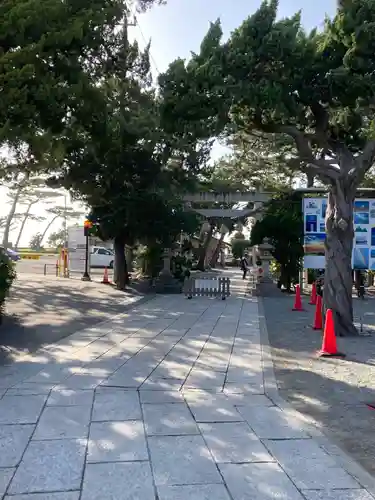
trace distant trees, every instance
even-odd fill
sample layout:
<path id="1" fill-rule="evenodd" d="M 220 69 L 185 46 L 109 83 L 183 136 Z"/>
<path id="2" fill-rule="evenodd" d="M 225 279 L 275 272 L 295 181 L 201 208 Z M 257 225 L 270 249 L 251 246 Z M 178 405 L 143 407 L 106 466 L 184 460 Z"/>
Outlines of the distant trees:
<path id="1" fill-rule="evenodd" d="M 20 223 L 18 230 L 18 234 L 14 246 L 17 248 L 23 233 L 24 228 L 28 220 L 40 221 L 44 220 L 44 216 L 37 216 L 32 213 L 32 209 L 37 203 L 49 202 L 62 195 L 55 190 L 49 189 L 45 186 L 45 179 L 39 176 L 35 176 L 25 175 L 18 173 L 15 179 L 7 183 L 10 206 L 8 213 L 3 222 L 3 231 L 2 246 L 7 247 L 9 243 L 9 236 L 12 225 Z M 26 209 L 22 210 L 23 206 Z"/>
<path id="2" fill-rule="evenodd" d="M 63 247 L 63 246 L 65 242 L 66 232 L 64 227 L 50 234 L 47 242 L 48 246 L 49 247 L 57 250 Z"/>
<path id="3" fill-rule="evenodd" d="M 280 273 L 279 284 L 290 290 L 293 281 L 298 281 L 298 276 L 304 252 L 303 249 L 303 228 L 302 205 L 302 198 L 300 193 L 289 191 L 276 196 L 271 201 L 267 203 L 262 214 L 262 218 L 254 224 L 251 234 L 251 245 L 258 245 L 262 243 L 264 238 L 268 238 L 273 246 L 271 253 L 280 267 Z"/>
<path id="4" fill-rule="evenodd" d="M 42 247 L 42 240 L 41 236 L 43 236 L 39 233 L 35 233 L 37 234 L 33 235 L 29 243 L 29 245 L 30 249 L 35 250 L 40 250 Z"/>

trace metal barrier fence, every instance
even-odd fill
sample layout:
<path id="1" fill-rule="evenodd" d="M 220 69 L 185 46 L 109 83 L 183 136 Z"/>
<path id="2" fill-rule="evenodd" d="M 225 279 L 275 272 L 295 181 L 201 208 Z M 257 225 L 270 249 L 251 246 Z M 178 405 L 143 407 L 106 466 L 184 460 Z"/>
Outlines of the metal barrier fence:
<path id="1" fill-rule="evenodd" d="M 183 291 L 185 295 L 189 300 L 194 296 L 217 297 L 221 297 L 224 301 L 230 294 L 230 279 L 226 277 L 191 277 L 185 280 L 184 285 Z"/>

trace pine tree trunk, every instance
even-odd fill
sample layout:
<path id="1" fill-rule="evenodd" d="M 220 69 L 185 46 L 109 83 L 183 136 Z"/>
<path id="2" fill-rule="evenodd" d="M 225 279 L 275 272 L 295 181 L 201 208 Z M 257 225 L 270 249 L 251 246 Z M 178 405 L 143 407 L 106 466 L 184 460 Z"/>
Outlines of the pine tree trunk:
<path id="1" fill-rule="evenodd" d="M 221 247 L 222 249 L 222 244 L 224 240 L 225 234 L 222 234 L 219 239 L 216 247 L 211 258 L 210 262 L 210 266 L 213 268 L 215 268 L 217 264 L 220 253 Z"/>
<path id="2" fill-rule="evenodd" d="M 47 225 L 41 236 L 40 241 L 40 247 L 42 247 L 42 244 L 45 237 L 47 233 L 51 226 L 58 217 L 60 217 L 60 215 L 55 215 Z"/>
<path id="3" fill-rule="evenodd" d="M 22 221 L 21 225 L 17 238 L 15 245 L 15 249 L 18 249 L 19 244 L 22 236 L 25 225 L 29 217 L 32 205 L 33 205 L 33 203 L 29 203 L 26 212 Z"/>
<path id="4" fill-rule="evenodd" d="M 203 244 L 200 250 L 201 251 L 198 263 L 197 264 L 197 269 L 201 271 L 205 271 L 205 262 L 207 253 L 211 240 L 213 233 L 213 224 L 212 224 L 206 236 Z"/>
<path id="5" fill-rule="evenodd" d="M 17 190 L 14 196 L 10 210 L 7 216 L 6 221 L 4 227 L 3 239 L 2 244 L 4 248 L 7 248 L 9 244 L 9 238 L 10 230 L 17 206 L 22 190 L 24 186 L 22 184 Z"/>
<path id="6" fill-rule="evenodd" d="M 355 192 L 352 186 L 348 186 L 344 179 L 339 179 L 332 187 L 328 196 L 326 216 L 326 239 L 325 244 L 326 266 L 324 285 L 324 305 L 326 310 L 331 309 L 333 313 L 335 325 L 335 332 L 337 336 L 359 335 L 353 323 L 352 284 L 352 256 L 354 232 L 353 225 L 353 207 Z"/>
<path id="7" fill-rule="evenodd" d="M 128 279 L 127 265 L 125 253 L 125 238 L 119 236 L 114 238 L 115 267 L 115 273 L 114 280 L 119 290 L 125 290 Z"/>

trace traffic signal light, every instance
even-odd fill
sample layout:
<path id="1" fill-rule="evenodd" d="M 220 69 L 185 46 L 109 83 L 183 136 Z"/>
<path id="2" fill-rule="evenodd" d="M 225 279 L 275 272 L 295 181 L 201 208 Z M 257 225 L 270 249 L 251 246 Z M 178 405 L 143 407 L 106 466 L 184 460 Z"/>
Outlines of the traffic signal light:
<path id="1" fill-rule="evenodd" d="M 89 220 L 86 219 L 84 222 L 84 235 L 85 237 L 89 236 L 90 229 L 93 227 L 93 223 Z"/>

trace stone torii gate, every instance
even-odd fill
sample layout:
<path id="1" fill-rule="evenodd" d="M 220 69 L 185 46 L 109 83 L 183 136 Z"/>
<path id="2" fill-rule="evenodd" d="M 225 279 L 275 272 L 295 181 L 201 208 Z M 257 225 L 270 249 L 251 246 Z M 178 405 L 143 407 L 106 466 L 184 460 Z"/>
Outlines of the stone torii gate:
<path id="1" fill-rule="evenodd" d="M 263 205 L 266 202 L 272 197 L 272 193 L 258 190 L 253 190 L 245 192 L 201 192 L 185 195 L 184 199 L 188 208 L 205 217 L 208 222 L 211 219 L 231 219 L 235 221 L 244 217 L 251 217 L 253 224 L 259 218 Z M 228 205 L 234 204 L 235 206 L 231 208 L 219 208 L 216 206 L 224 203 Z M 200 208 L 200 204 L 211 204 L 216 205 L 210 208 Z M 238 207 L 238 203 L 246 203 L 248 207 L 244 208 Z M 202 226 L 202 231 L 204 226 L 205 222 Z M 221 238 L 223 240 L 223 232 Z"/>
<path id="2" fill-rule="evenodd" d="M 195 211 L 207 219 L 232 219 L 237 220 L 243 217 L 254 217 L 255 220 L 259 215 L 263 205 L 272 197 L 272 193 L 258 190 L 252 190 L 244 192 L 214 192 L 210 191 L 206 192 L 202 191 L 197 193 L 185 194 L 184 199 L 186 204 L 186 208 Z M 163 268 L 156 283 L 158 291 L 166 292 L 176 290 L 177 286 L 172 276 L 170 269 L 171 252 L 166 248 L 163 257 Z M 234 204 L 247 201 L 249 207 L 245 209 L 207 208 L 205 209 L 194 207 L 194 204 L 210 203 L 215 204 Z"/>
<path id="3" fill-rule="evenodd" d="M 245 216 L 249 217 L 258 214 L 263 204 L 267 202 L 272 196 L 271 192 L 252 190 L 254 191 L 240 192 L 223 192 L 219 193 L 211 192 L 200 192 L 192 194 L 188 194 L 184 196 L 184 201 L 190 204 L 190 208 L 206 218 L 228 218 L 237 220 L 238 219 Z M 223 203 L 228 204 L 234 204 L 240 202 L 246 202 L 250 205 L 249 208 L 243 209 L 208 208 L 203 209 L 194 207 L 194 204 L 210 203 L 215 204 Z"/>

